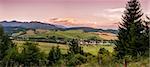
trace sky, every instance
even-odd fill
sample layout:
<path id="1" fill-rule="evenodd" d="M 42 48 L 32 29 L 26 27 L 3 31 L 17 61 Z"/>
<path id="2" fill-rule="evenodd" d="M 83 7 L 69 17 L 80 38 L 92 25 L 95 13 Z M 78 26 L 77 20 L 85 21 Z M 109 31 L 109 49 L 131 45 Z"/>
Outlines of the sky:
<path id="1" fill-rule="evenodd" d="M 124 8 L 128 0 L 0 0 L 0 21 L 6 20 L 11 21 L 11 20 L 24 21 L 40 21 L 48 23 L 57 24 L 66 26 L 70 27 L 71 26 L 85 26 L 89 27 L 111 29 L 109 28 L 117 29 L 118 23 L 121 22 L 121 15 L 123 15 Z M 145 15 L 149 15 L 150 17 L 150 0 L 140 0 L 141 4 L 141 6 Z"/>

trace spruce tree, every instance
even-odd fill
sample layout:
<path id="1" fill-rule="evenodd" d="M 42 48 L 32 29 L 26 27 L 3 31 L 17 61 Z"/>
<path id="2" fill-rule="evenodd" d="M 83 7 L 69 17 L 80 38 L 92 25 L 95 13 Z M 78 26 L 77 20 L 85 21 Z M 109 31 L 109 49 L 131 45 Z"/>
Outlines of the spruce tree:
<path id="1" fill-rule="evenodd" d="M 83 51 L 79 44 L 79 43 L 77 39 L 73 39 L 69 41 L 69 52 L 67 53 L 74 54 L 78 54 L 78 53 L 83 55 Z"/>
<path id="2" fill-rule="evenodd" d="M 144 26 L 142 22 L 143 22 L 141 16 L 142 18 L 143 13 L 140 11 L 142 11 L 140 7 L 140 4 L 138 0 L 132 0 L 128 1 L 128 2 L 126 6 L 126 10 L 124 11 L 124 15 L 122 17 L 122 24 L 121 22 L 119 28 L 118 39 L 116 45 L 117 46 L 115 50 L 117 51 L 117 57 L 120 59 L 126 58 L 125 61 L 125 65 L 127 61 L 128 58 L 129 60 L 129 57 L 133 59 L 136 59 L 145 53 L 146 50 L 143 43 L 144 42 L 143 38 L 144 40 Z"/>
<path id="3" fill-rule="evenodd" d="M 7 34 L 5 34 L 2 26 L 0 24 L 0 61 L 2 62 L 1 65 L 3 66 L 7 66 L 8 65 L 10 60 L 12 61 L 16 60 L 11 58 L 13 57 L 14 58 L 12 54 L 12 50 L 10 49 L 12 49 L 16 46 L 14 44 L 10 39 Z"/>
<path id="4" fill-rule="evenodd" d="M 71 40 L 70 40 L 68 44 L 69 46 L 68 56 L 66 58 L 66 65 L 68 66 L 72 66 L 79 65 L 83 63 L 87 62 L 87 58 L 83 55 L 86 55 L 86 52 L 85 54 L 82 48 L 79 43 L 78 39 L 73 39 Z"/>
<path id="5" fill-rule="evenodd" d="M 144 24 L 145 29 L 144 34 L 145 32 L 144 40 L 146 42 L 142 42 L 146 45 L 144 46 L 147 51 L 146 51 L 144 55 L 147 57 L 149 57 L 149 52 L 150 46 L 149 45 L 150 39 L 149 41 L 150 31 L 149 33 L 150 29 L 150 19 L 147 15 L 146 18 L 148 20 L 144 21 Z"/>
<path id="6" fill-rule="evenodd" d="M 8 35 L 4 33 L 3 29 L 0 25 L 0 60 L 2 60 L 7 54 L 7 50 L 9 50 L 11 48 L 15 46 L 8 36 Z"/>
<path id="7" fill-rule="evenodd" d="M 149 31 L 150 27 L 149 28 L 150 22 L 150 17 L 146 16 L 146 19 L 148 20 L 144 21 L 145 31 L 147 35 L 149 35 Z"/>

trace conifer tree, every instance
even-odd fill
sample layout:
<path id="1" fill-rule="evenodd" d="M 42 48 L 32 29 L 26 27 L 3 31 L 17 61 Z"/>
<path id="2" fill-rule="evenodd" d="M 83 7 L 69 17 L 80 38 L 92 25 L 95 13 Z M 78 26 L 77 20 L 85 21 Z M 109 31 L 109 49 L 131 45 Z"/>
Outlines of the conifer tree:
<path id="1" fill-rule="evenodd" d="M 67 53 L 79 54 L 77 53 L 82 54 L 83 54 L 83 50 L 82 49 L 79 45 L 79 43 L 77 39 L 74 39 L 70 41 L 69 44 L 69 52 Z"/>
<path id="2" fill-rule="evenodd" d="M 1 37 L 4 33 L 2 25 L 0 25 L 0 35 Z"/>
<path id="3" fill-rule="evenodd" d="M 9 39 L 8 35 L 4 33 L 3 29 L 0 25 L 0 60 L 2 60 L 7 54 L 7 50 L 15 46 L 11 40 Z"/>
<path id="4" fill-rule="evenodd" d="M 22 52 L 20 56 L 23 56 L 21 57 L 21 61 L 24 65 L 25 63 L 25 67 L 27 65 L 28 67 L 31 63 L 34 64 L 38 65 L 40 60 L 44 60 L 45 59 L 41 57 L 43 56 L 40 54 L 42 54 L 39 48 L 38 46 L 37 48 L 38 44 L 37 43 L 27 42 L 25 43 L 24 44 L 24 50 L 23 48 Z"/>
<path id="5" fill-rule="evenodd" d="M 138 0 L 132 0 L 128 1 L 128 2 L 126 6 L 126 10 L 124 11 L 124 15 L 122 17 L 122 23 L 120 23 L 118 36 L 118 40 L 116 44 L 116 46 L 117 46 L 115 50 L 118 52 L 117 55 L 118 58 L 121 59 L 126 58 L 125 61 L 125 67 L 127 64 L 127 58 L 128 60 L 130 56 L 132 59 L 136 59 L 145 53 L 146 50 L 143 43 L 144 42 L 143 38 L 144 40 L 144 26 L 142 22 L 142 18 L 141 18 L 143 14 L 141 11 L 142 11 L 140 7 L 140 4 Z"/>
<path id="6" fill-rule="evenodd" d="M 5 34 L 2 26 L 0 24 L 0 61 L 2 62 L 1 65 L 3 66 L 7 66 L 9 61 L 12 60 L 14 61 L 16 59 L 12 59 L 12 57 L 15 58 L 12 54 L 12 50 L 15 46 L 15 45 L 10 39 L 7 34 Z"/>
<path id="7" fill-rule="evenodd" d="M 18 63 L 17 58 L 18 54 L 19 54 L 17 46 L 15 46 L 13 47 L 8 49 L 6 52 L 7 56 L 6 54 L 3 59 L 2 59 L 4 67 L 5 66 L 15 66 L 17 65 L 14 65 Z"/>
<path id="8" fill-rule="evenodd" d="M 52 48 L 49 53 L 48 57 L 49 65 L 52 65 L 56 63 L 60 60 L 62 54 L 61 53 L 59 46 L 55 47 L 52 47 Z"/>
<path id="9" fill-rule="evenodd" d="M 144 42 L 143 42 L 145 46 L 144 46 L 147 51 L 146 51 L 144 55 L 147 57 L 149 57 L 149 53 L 150 45 L 149 46 L 150 39 L 149 41 L 150 37 L 149 38 L 150 34 L 150 31 L 149 33 L 150 29 L 150 19 L 147 15 L 146 18 L 148 20 L 144 21 L 145 32 L 144 30 L 145 35 L 144 38 Z"/>
<path id="10" fill-rule="evenodd" d="M 150 22 L 150 17 L 146 16 L 147 21 L 144 21 L 145 31 L 147 34 L 148 35 L 149 35 L 149 31 L 150 27 L 149 28 Z"/>

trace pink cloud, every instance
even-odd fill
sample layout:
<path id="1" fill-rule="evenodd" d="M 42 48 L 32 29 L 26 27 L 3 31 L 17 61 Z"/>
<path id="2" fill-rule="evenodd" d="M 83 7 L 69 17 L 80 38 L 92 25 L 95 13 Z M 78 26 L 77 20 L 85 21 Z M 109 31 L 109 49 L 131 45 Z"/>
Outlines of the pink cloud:
<path id="1" fill-rule="evenodd" d="M 51 18 L 49 22 L 56 24 L 59 24 L 67 26 L 82 26 L 87 27 L 100 28 L 110 28 L 117 29 L 115 28 L 117 25 L 117 23 L 107 22 L 102 22 L 104 23 L 100 22 L 102 23 L 98 22 L 94 22 L 90 21 L 92 22 L 89 21 L 81 20 L 73 18 L 53 18 L 52 20 Z"/>

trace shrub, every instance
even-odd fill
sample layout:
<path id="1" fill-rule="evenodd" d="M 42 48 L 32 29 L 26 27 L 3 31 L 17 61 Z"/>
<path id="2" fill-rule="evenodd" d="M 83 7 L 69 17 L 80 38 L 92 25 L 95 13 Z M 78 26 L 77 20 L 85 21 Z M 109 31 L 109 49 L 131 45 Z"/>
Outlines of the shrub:
<path id="1" fill-rule="evenodd" d="M 110 62 L 111 60 L 111 55 L 109 51 L 103 48 L 100 48 L 98 54 L 98 63 L 101 64 L 106 64 Z"/>
<path id="2" fill-rule="evenodd" d="M 60 60 L 62 55 L 60 50 L 59 46 L 55 47 L 52 47 L 52 48 L 49 53 L 48 58 L 49 63 L 48 61 L 49 65 L 52 65 L 56 63 Z"/>
<path id="3" fill-rule="evenodd" d="M 84 56 L 80 54 L 70 54 L 66 59 L 66 65 L 69 66 L 73 66 L 80 65 L 87 62 L 87 58 Z"/>

